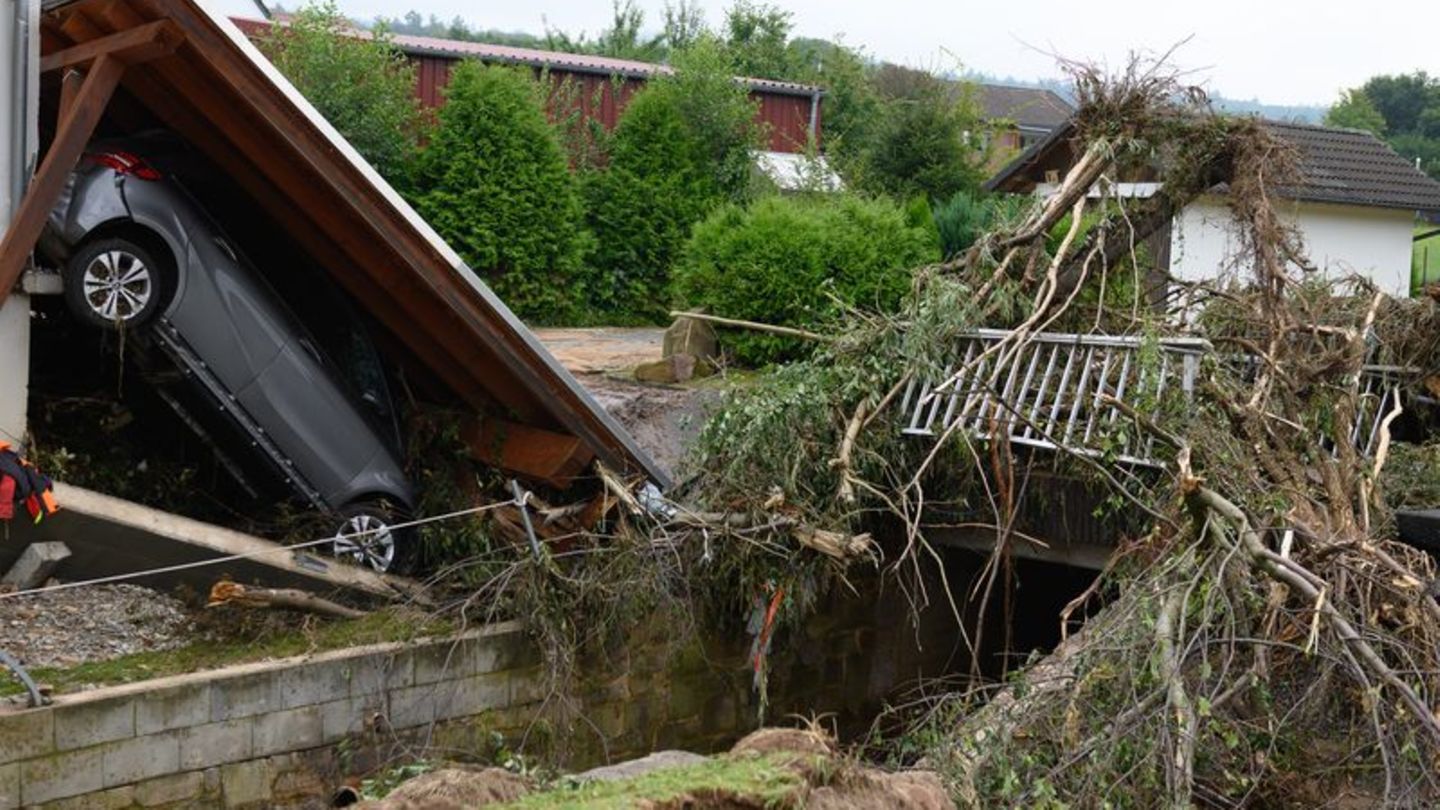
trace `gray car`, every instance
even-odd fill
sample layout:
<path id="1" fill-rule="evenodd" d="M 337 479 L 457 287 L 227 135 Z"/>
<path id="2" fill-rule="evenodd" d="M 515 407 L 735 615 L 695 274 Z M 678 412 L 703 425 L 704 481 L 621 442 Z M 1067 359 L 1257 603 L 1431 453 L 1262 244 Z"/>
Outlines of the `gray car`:
<path id="1" fill-rule="evenodd" d="M 153 345 L 249 442 L 249 448 L 294 494 L 337 519 L 333 552 L 381 571 L 402 569 L 411 559 L 410 533 L 390 528 L 414 507 L 414 493 L 397 458 L 398 450 L 366 409 L 374 400 L 374 392 L 356 393 L 277 294 L 177 179 L 166 175 L 140 155 L 145 142 L 96 144 L 77 166 L 48 222 L 45 246 L 61 260 L 65 301 L 75 317 L 93 327 L 133 334 L 141 344 Z"/>

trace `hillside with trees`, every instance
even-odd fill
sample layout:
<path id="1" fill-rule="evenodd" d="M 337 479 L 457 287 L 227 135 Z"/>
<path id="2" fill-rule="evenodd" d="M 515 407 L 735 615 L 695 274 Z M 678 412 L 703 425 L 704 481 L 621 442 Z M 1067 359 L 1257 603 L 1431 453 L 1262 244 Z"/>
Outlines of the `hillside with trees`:
<path id="1" fill-rule="evenodd" d="M 1420 168 L 1432 177 L 1440 178 L 1440 78 L 1430 76 L 1424 70 L 1408 74 L 1374 76 L 1360 86 L 1346 90 L 1328 112 L 1325 120 L 1328 125 L 1364 129 L 1383 137 L 1399 154 L 1416 161 Z"/>

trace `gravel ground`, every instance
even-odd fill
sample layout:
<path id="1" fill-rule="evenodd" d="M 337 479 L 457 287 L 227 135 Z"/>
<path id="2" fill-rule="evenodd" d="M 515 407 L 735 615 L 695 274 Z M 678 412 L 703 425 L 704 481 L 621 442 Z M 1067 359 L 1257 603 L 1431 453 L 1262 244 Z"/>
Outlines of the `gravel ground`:
<path id="1" fill-rule="evenodd" d="M 105 660 L 140 651 L 174 649 L 190 639 L 191 623 L 189 613 L 179 600 L 146 588 L 123 583 L 75 588 L 47 594 L 0 599 L 0 647 L 19 659 L 27 668 L 71 666 L 80 663 Z"/>

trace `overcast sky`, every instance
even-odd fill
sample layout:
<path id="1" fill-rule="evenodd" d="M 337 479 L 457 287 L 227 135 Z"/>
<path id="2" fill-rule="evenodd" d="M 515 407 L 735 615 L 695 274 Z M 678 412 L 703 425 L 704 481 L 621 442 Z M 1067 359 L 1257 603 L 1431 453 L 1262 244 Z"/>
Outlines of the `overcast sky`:
<path id="1" fill-rule="evenodd" d="M 1034 78 L 1056 75 L 1052 54 L 1121 64 L 1130 49 L 1162 50 L 1187 37 L 1193 37 L 1179 52 L 1176 62 L 1196 73 L 1210 91 L 1234 98 L 1289 104 L 1329 104 L 1341 88 L 1356 85 L 1375 73 L 1423 70 L 1440 75 L 1440 3 L 1435 0 L 1344 0 L 1205 0 L 1187 3 L 1162 0 L 1008 0 L 977 2 L 782 0 L 776 4 L 793 12 L 797 35 L 843 39 L 881 58 L 913 66 L 949 68 L 959 62 L 969 69 L 999 76 Z M 521 0 L 514 2 L 447 0 L 338 0 L 343 11 L 352 17 L 399 16 L 412 8 L 447 19 L 458 15 L 477 27 L 540 32 L 546 24 L 568 32 L 596 32 L 606 27 L 611 13 L 609 0 Z M 700 0 L 712 24 L 720 22 L 727 0 Z M 650 21 L 658 26 L 665 0 L 639 0 Z"/>

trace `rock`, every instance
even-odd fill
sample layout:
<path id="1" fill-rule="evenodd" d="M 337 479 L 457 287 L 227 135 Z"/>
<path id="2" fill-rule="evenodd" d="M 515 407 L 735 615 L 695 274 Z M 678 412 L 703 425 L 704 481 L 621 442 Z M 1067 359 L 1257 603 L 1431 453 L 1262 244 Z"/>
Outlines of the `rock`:
<path id="1" fill-rule="evenodd" d="M 66 544 L 58 542 L 41 542 L 28 545 L 22 552 L 18 559 L 0 579 L 0 584 L 12 586 L 17 590 L 27 590 L 37 587 L 50 578 L 51 573 L 66 559 L 72 555 Z"/>
<path id="2" fill-rule="evenodd" d="M 711 366 L 713 361 L 718 358 L 718 338 L 712 326 L 705 322 L 691 318 L 679 317 L 665 332 L 662 345 L 662 357 L 666 358 L 683 354 L 689 355 L 697 361 L 697 365 Z"/>
<path id="3" fill-rule="evenodd" d="M 779 752 L 787 752 L 807 755 L 828 756 L 832 754 L 833 750 L 829 737 L 819 730 L 784 728 L 762 728 L 744 737 L 732 747 L 731 754 L 738 754 L 750 752 L 760 754 Z"/>
<path id="4" fill-rule="evenodd" d="M 818 787 L 811 792 L 805 804 L 807 810 L 952 810 L 955 806 L 938 774 L 930 771 L 911 771 L 888 773 L 869 768 L 862 768 L 837 779 L 835 783 Z"/>
<path id="5" fill-rule="evenodd" d="M 693 355 L 685 354 L 676 354 L 659 361 L 643 364 L 637 367 L 634 373 L 637 380 L 658 383 L 674 383 L 687 381 L 694 377 L 696 366 L 696 359 Z"/>
<path id="6" fill-rule="evenodd" d="M 449 767 L 423 774 L 403 783 L 384 799 L 362 802 L 351 806 L 358 809 L 373 810 L 461 810 L 516 801 L 530 791 L 530 786 L 522 777 L 500 768 L 468 769 L 461 767 Z"/>
<path id="7" fill-rule="evenodd" d="M 611 781 L 636 777 L 650 772 L 667 768 L 684 766 L 706 761 L 707 757 L 686 751 L 669 750 L 652 753 L 644 757 L 612 765 L 595 768 L 576 775 L 578 781 Z"/>

